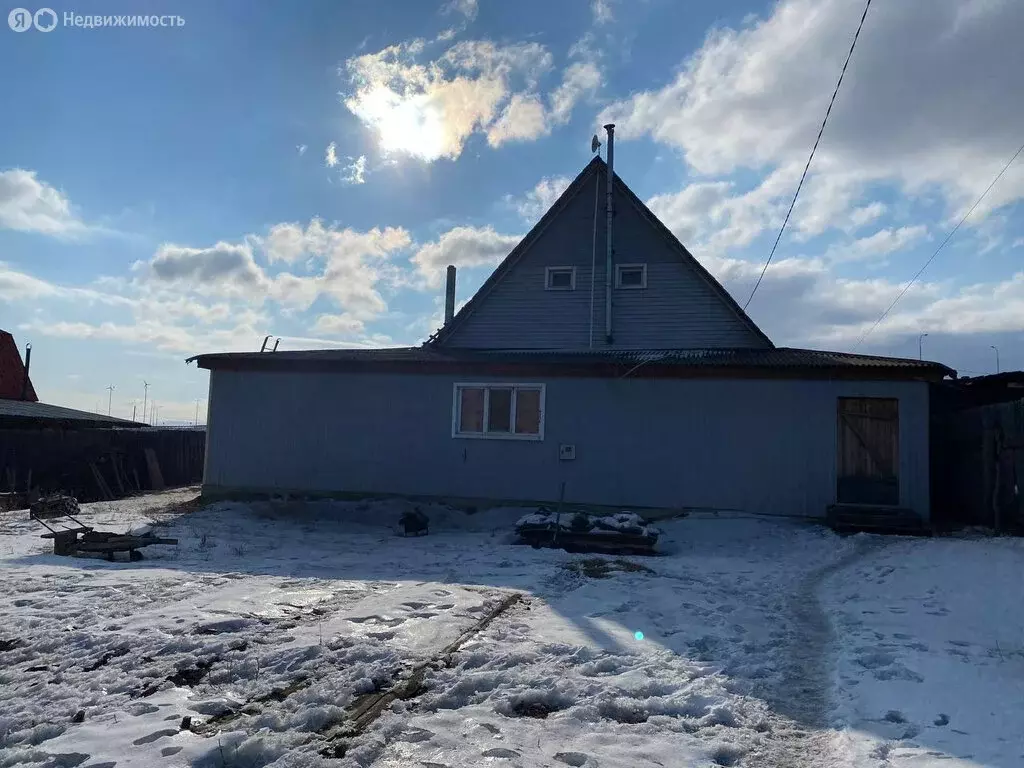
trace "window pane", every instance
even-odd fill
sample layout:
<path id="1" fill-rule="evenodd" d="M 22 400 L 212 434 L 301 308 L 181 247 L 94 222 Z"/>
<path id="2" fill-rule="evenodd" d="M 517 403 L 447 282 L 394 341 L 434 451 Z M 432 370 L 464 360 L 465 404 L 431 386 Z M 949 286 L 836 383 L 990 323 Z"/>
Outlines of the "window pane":
<path id="1" fill-rule="evenodd" d="M 506 433 L 511 431 L 511 411 L 512 389 L 489 389 L 489 404 L 487 428 L 487 432 L 502 432 Z"/>
<path id="2" fill-rule="evenodd" d="M 620 270 L 620 285 L 624 287 L 635 287 L 643 285 L 643 272 L 642 268 L 627 268 Z"/>
<path id="3" fill-rule="evenodd" d="M 459 432 L 465 432 L 478 433 L 483 432 L 484 398 L 484 390 L 480 388 L 462 388 L 460 392 Z"/>
<path id="4" fill-rule="evenodd" d="M 540 428 L 540 390 L 534 389 L 518 389 L 516 393 L 516 419 L 515 432 L 519 434 L 539 434 Z"/>
<path id="5" fill-rule="evenodd" d="M 553 288 L 568 289 L 572 287 L 572 274 L 571 270 L 552 270 L 548 272 L 548 287 Z"/>

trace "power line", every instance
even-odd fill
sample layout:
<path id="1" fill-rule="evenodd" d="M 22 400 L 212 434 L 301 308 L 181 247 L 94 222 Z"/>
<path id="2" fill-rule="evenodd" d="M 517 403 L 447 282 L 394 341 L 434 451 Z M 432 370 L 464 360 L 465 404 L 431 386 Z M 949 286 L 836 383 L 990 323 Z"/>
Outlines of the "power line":
<path id="1" fill-rule="evenodd" d="M 942 249 L 970 216 L 995 185 L 1010 167 L 1024 149 L 1023 143 L 1003 167 L 989 185 L 926 261 L 876 321 L 869 330 L 862 335 L 854 347 L 856 350 L 870 334 L 877 328 L 898 302 L 909 290 Z"/>
<path id="2" fill-rule="evenodd" d="M 744 312 L 750 303 L 760 284 L 779 244 L 780 240 L 793 211 L 815 153 L 819 144 L 852 56 L 871 4 L 872 0 L 867 0 L 853 40 L 815 141 L 804 168 L 792 200 L 782 225 L 765 264 L 747 300 L 743 306 Z"/>

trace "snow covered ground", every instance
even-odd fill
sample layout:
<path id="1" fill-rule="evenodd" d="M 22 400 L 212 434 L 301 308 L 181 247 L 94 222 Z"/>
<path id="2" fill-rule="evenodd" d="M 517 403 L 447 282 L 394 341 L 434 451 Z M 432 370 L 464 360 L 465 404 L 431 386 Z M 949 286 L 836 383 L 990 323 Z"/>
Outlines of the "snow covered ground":
<path id="1" fill-rule="evenodd" d="M 1024 550 L 1011 540 L 892 540 L 863 536 L 840 538 L 816 526 L 783 521 L 694 517 L 662 523 L 661 556 L 621 559 L 512 546 L 510 532 L 522 509 L 498 509 L 471 515 L 430 505 L 431 534 L 417 539 L 394 535 L 407 501 L 222 504 L 182 512 L 187 492 L 85 506 L 82 517 L 99 528 L 121 530 L 152 525 L 181 544 L 149 548 L 144 562 L 126 563 L 54 557 L 25 511 L 0 515 L 0 767 L 308 768 L 314 766 L 461 768 L 480 765 L 620 768 L 648 766 L 1006 766 L 1023 764 L 1020 722 L 1024 664 L 1019 586 Z M 345 732 L 354 710 L 372 695 L 409 680 L 428 661 L 422 680 L 358 735 Z M 524 597 L 447 657 L 440 654 L 513 593 Z"/>
<path id="2" fill-rule="evenodd" d="M 866 557 L 835 576 L 824 591 L 826 606 L 837 627 L 839 640 L 834 721 L 840 729 L 838 752 L 844 764 L 864 768 L 901 765 L 910 768 L 964 768 L 976 766 L 1003 768 L 1024 764 L 1024 539 L 877 539 Z"/>

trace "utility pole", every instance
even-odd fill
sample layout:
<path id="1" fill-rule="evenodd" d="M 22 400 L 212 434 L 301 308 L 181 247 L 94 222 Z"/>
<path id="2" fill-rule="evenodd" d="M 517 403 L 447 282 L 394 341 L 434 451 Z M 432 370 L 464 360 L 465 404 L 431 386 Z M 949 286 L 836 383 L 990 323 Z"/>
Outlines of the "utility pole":
<path id="1" fill-rule="evenodd" d="M 996 374 L 1000 374 L 1000 366 L 999 349 L 994 344 L 989 347 L 995 351 L 996 369 Z"/>
<path id="2" fill-rule="evenodd" d="M 111 385 L 106 388 L 108 391 L 108 416 L 112 415 L 111 414 L 112 408 L 112 393 L 116 387 L 113 385 Z"/>
<path id="3" fill-rule="evenodd" d="M 149 384 L 144 379 L 144 400 L 142 416 L 144 423 L 146 420 L 147 407 L 148 395 L 148 390 Z"/>
<path id="4" fill-rule="evenodd" d="M 923 338 L 928 336 L 928 333 L 923 333 L 919 335 L 919 361 L 923 359 L 922 346 Z"/>
<path id="5" fill-rule="evenodd" d="M 133 402 L 132 421 L 134 422 L 136 419 L 136 415 L 137 403 Z"/>
<path id="6" fill-rule="evenodd" d="M 196 406 L 195 409 L 195 413 L 194 426 L 198 426 L 198 415 L 200 399 L 198 397 L 195 401 Z"/>

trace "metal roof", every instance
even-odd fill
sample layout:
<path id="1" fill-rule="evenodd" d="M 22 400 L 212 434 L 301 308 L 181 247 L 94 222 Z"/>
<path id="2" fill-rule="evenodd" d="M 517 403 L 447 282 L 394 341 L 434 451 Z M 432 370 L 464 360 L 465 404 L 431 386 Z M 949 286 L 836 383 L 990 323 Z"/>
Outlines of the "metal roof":
<path id="1" fill-rule="evenodd" d="M 232 367 L 239 364 L 247 368 L 300 366 L 304 363 L 452 363 L 532 363 L 556 365 L 605 364 L 669 366 L 691 368 L 815 369 L 871 369 L 949 375 L 956 375 L 953 370 L 937 362 L 911 359 L 794 348 L 664 350 L 654 349 L 607 350 L 535 350 L 485 350 L 442 348 L 431 345 L 417 347 L 230 353 L 198 355 L 188 359 L 203 368 Z"/>
<path id="2" fill-rule="evenodd" d="M 86 422 L 114 426 L 142 426 L 136 422 L 99 414 L 42 403 L 17 400 L 0 399 L 0 419 L 7 418 L 29 420 L 70 421 L 82 423 Z"/>

